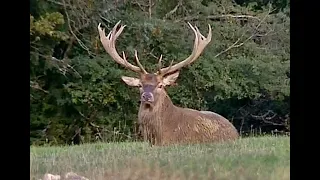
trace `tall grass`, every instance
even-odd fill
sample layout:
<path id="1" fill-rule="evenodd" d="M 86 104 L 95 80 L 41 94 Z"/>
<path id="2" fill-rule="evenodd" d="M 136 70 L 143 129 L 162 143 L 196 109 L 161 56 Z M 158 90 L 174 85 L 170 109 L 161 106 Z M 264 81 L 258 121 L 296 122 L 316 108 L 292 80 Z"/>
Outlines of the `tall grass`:
<path id="1" fill-rule="evenodd" d="M 289 137 L 276 137 L 267 136 L 263 137 L 253 137 L 240 139 L 234 142 L 214 144 L 181 145 L 162 147 L 151 147 L 146 143 L 137 142 L 123 143 L 100 143 L 61 147 L 31 147 L 30 168 L 30 179 L 40 179 L 46 172 L 54 174 L 63 174 L 71 171 L 84 176 L 92 180 L 113 179 L 121 180 L 130 179 L 193 179 L 198 180 L 202 179 L 229 180 L 290 180 L 290 146 Z"/>

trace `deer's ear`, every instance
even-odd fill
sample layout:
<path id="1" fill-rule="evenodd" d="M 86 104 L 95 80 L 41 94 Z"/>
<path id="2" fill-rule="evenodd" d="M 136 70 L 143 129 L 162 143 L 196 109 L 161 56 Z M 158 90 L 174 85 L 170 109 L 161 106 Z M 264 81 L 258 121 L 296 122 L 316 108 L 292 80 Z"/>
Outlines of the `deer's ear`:
<path id="1" fill-rule="evenodd" d="M 140 84 L 140 79 L 131 77 L 123 76 L 121 77 L 122 79 L 127 85 L 135 87 L 140 86 L 141 82 Z"/>
<path id="2" fill-rule="evenodd" d="M 179 75 L 179 71 L 176 72 L 168 75 L 163 78 L 163 85 L 168 86 L 168 85 L 172 85 L 177 79 Z"/>

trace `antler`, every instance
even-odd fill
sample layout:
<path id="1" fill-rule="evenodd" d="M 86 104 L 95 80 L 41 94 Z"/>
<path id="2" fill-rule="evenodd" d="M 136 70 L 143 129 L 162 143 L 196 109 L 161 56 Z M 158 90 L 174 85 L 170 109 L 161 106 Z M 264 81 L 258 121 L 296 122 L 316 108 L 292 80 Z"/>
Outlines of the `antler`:
<path id="1" fill-rule="evenodd" d="M 188 21 L 188 24 L 191 28 L 193 31 L 195 35 L 194 45 L 192 53 L 189 57 L 179 63 L 176 64 L 172 66 L 172 61 L 170 66 L 163 68 L 161 68 L 161 62 L 162 56 L 160 57 L 158 65 L 159 69 L 157 73 L 157 74 L 161 74 L 163 75 L 171 73 L 176 71 L 187 65 L 188 65 L 195 61 L 200 55 L 211 40 L 212 35 L 211 28 L 210 24 L 208 24 L 209 28 L 209 31 L 207 37 L 205 37 L 201 34 L 199 30 L 196 26 L 194 28 Z"/>
<path id="2" fill-rule="evenodd" d="M 101 23 L 99 23 L 98 28 L 100 39 L 101 43 L 102 43 L 104 48 L 108 54 L 112 57 L 114 61 L 128 69 L 129 69 L 135 72 L 147 74 L 147 72 L 143 67 L 140 62 L 137 56 L 137 51 L 135 51 L 136 63 L 137 61 L 138 66 L 133 65 L 127 61 L 125 55 L 123 51 L 123 58 L 118 54 L 116 49 L 115 46 L 115 42 L 118 37 L 122 32 L 124 28 L 127 25 L 121 25 L 118 31 L 117 30 L 118 25 L 120 24 L 121 20 L 113 27 L 113 29 L 109 32 L 108 36 L 105 36 L 105 29 L 102 29 L 101 27 Z"/>

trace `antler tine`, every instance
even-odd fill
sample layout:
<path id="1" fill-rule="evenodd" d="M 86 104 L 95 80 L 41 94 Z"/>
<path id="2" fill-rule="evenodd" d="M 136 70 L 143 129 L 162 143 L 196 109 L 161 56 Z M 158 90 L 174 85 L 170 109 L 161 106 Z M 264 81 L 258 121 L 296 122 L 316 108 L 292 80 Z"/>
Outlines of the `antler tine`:
<path id="1" fill-rule="evenodd" d="M 203 51 L 206 46 L 208 45 L 211 40 L 212 36 L 212 32 L 210 24 L 208 24 L 209 28 L 209 32 L 208 33 L 207 38 L 201 34 L 199 30 L 196 26 L 194 28 L 188 21 L 188 24 L 194 33 L 195 35 L 194 45 L 192 53 L 189 57 L 179 63 L 176 64 L 172 66 L 166 67 L 161 69 L 162 74 L 168 74 L 178 70 L 187 65 L 188 65 L 196 60 L 200 55 Z"/>
<path id="2" fill-rule="evenodd" d="M 106 37 L 105 34 L 105 29 L 102 29 L 101 27 L 101 23 L 99 23 L 98 27 L 99 37 L 100 35 L 100 40 L 106 52 L 111 56 L 114 61 L 128 69 L 129 69 L 135 72 L 142 73 L 146 73 L 145 69 L 140 67 L 141 63 L 138 68 L 137 66 L 133 65 L 127 61 L 123 52 L 123 57 L 120 56 L 117 51 L 115 47 L 115 43 L 118 37 L 122 32 L 124 28 L 127 25 L 121 25 L 118 31 L 117 30 L 118 27 L 121 21 L 121 20 L 116 23 L 116 24 Z"/>
<path id="3" fill-rule="evenodd" d="M 147 72 L 144 68 L 140 62 L 137 54 L 137 50 L 133 50 L 135 51 L 135 54 L 136 62 L 141 70 L 144 74 L 147 74 Z"/>
<path id="4" fill-rule="evenodd" d="M 162 64 L 161 62 L 162 58 L 162 54 L 159 59 L 158 68 L 158 72 L 154 74 L 161 75 L 165 75 L 169 73 L 168 71 L 171 69 L 174 61 L 173 59 L 170 64 L 167 68 L 166 72 L 164 72 L 161 70 Z M 175 71 L 171 71 L 169 72 L 173 72 Z"/>
<path id="5" fill-rule="evenodd" d="M 158 61 L 158 74 L 159 74 L 163 73 L 161 71 L 162 65 L 162 61 L 161 63 L 162 59 L 162 54 L 161 54 Z"/>
<path id="6" fill-rule="evenodd" d="M 168 71 L 173 72 L 175 71 L 170 71 L 172 67 L 174 61 L 173 59 L 168 67 L 168 69 L 164 74 L 163 72 L 164 75 L 169 73 L 170 72 Z"/>

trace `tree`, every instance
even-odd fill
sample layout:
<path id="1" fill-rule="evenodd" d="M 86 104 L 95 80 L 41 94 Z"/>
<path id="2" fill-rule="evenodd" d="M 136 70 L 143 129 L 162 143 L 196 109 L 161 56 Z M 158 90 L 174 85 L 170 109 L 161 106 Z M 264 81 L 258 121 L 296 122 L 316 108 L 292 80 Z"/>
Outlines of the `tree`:
<path id="1" fill-rule="evenodd" d="M 175 104 L 186 107 L 217 112 L 232 121 L 242 134 L 258 131 L 269 133 L 274 130 L 283 131 L 290 131 L 290 106 L 289 75 L 290 49 L 289 32 L 290 12 L 288 4 L 284 7 L 273 4 L 260 3 L 252 4 L 253 1 L 246 1 L 241 5 L 225 0 L 214 1 L 206 0 L 200 1 L 188 0 L 160 1 L 152 0 L 116 1 L 52 0 L 40 1 L 32 0 L 31 4 L 30 25 L 30 103 L 31 107 L 30 144 L 57 144 L 91 142 L 98 140 L 111 141 L 135 140 L 135 125 L 139 105 L 138 92 L 127 87 L 120 81 L 120 76 L 124 74 L 134 76 L 111 60 L 104 50 L 98 37 L 97 27 L 99 22 L 109 31 L 120 18 L 127 26 L 117 42 L 118 52 L 124 51 L 129 61 L 134 59 L 134 50 L 137 49 L 141 62 L 150 70 L 155 69 L 158 58 L 162 53 L 164 66 L 183 59 L 191 53 L 193 41 L 192 33 L 187 27 L 187 21 L 203 30 L 207 29 L 208 22 L 212 27 L 213 39 L 197 62 L 182 70 L 177 86 L 167 89 L 170 96 Z"/>

